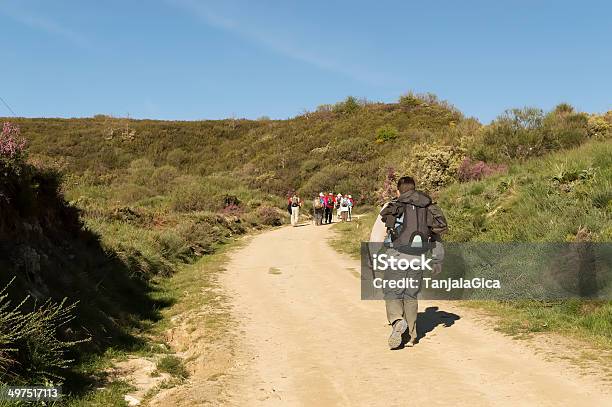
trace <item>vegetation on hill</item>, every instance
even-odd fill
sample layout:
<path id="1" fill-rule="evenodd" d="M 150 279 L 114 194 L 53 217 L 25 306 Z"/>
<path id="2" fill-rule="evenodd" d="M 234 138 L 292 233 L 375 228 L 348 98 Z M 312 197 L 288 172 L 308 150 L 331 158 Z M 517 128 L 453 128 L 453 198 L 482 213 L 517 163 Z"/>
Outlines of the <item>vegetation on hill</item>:
<path id="1" fill-rule="evenodd" d="M 612 115 L 589 115 L 562 104 L 548 114 L 536 109 L 513 109 L 485 127 L 434 96 L 407 94 L 391 105 L 350 99 L 286 120 L 251 120 L 234 119 L 186 122 L 118 119 L 106 116 L 78 119 L 12 119 L 28 142 L 27 150 L 14 126 L 3 131 L 5 143 L 0 152 L 0 288 L 8 287 L 0 296 L 0 338 L 0 382 L 17 383 L 31 377 L 32 357 L 40 355 L 35 343 L 52 343 L 35 369 L 50 381 L 71 375 L 64 368 L 68 360 L 114 348 L 122 349 L 140 347 L 143 333 L 159 316 L 159 309 L 172 302 L 156 283 L 182 265 L 214 252 L 218 245 L 252 228 L 279 225 L 285 220 L 286 194 L 296 189 L 305 199 L 321 191 L 352 193 L 359 206 L 374 205 L 392 194 L 394 181 L 400 174 L 413 173 L 422 187 L 438 198 L 451 222 L 452 241 L 483 241 L 610 240 L 610 170 Z M 14 332 L 27 325 L 32 327 L 15 336 Z M 353 224 L 367 226 L 367 217 Z M 342 226 L 356 237 L 352 225 Z M 520 217 L 525 228 L 518 227 L 515 220 Z M 43 319 L 51 313 L 57 319 Z"/>
<path id="2" fill-rule="evenodd" d="M 150 299 L 151 287 L 144 280 L 133 277 L 129 267 L 117 258 L 115 253 L 102 247 L 98 236 L 84 227 L 77 208 L 66 203 L 59 190 L 61 180 L 58 174 L 48 169 L 37 168 L 26 162 L 27 152 L 17 127 L 8 125 L 0 136 L 0 295 L 0 382 L 13 384 L 40 383 L 60 384 L 68 374 L 72 359 L 80 360 L 92 353 L 101 352 L 109 346 L 129 348 L 138 346 L 139 340 L 132 335 L 133 331 L 158 318 L 157 311 L 165 303 Z"/>

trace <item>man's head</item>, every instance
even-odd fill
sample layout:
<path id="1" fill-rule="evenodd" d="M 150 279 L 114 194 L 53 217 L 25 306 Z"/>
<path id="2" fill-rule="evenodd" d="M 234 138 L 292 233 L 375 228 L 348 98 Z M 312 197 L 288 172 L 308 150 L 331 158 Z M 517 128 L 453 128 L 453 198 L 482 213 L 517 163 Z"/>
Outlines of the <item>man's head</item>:
<path id="1" fill-rule="evenodd" d="M 415 181 L 412 177 L 408 176 L 404 176 L 399 179 L 397 183 L 397 188 L 400 194 L 406 193 L 406 192 L 414 190 L 416 186 Z"/>

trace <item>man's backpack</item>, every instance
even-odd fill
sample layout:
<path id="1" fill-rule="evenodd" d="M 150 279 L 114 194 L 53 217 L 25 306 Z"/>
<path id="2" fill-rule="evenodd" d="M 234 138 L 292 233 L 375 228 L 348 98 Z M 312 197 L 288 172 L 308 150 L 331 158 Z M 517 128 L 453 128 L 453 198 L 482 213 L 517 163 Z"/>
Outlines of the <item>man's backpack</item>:
<path id="1" fill-rule="evenodd" d="M 418 255 L 427 252 L 435 241 L 440 240 L 442 234 L 448 230 L 447 222 L 440 208 L 434 204 L 428 196 L 418 191 L 409 191 L 389 203 L 381 212 L 382 219 L 385 223 L 388 232 L 387 241 L 388 245 L 403 253 Z"/>
<path id="2" fill-rule="evenodd" d="M 320 198 L 315 198 L 315 200 L 313 202 L 313 207 L 316 209 L 322 209 L 324 205 L 323 200 Z"/>

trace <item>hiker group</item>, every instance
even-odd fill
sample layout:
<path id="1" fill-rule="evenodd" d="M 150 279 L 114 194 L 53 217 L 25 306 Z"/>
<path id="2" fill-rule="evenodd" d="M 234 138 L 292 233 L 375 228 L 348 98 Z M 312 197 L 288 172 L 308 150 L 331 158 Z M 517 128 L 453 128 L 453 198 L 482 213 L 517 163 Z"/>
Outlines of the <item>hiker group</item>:
<path id="1" fill-rule="evenodd" d="M 336 196 L 333 192 L 326 193 L 320 192 L 318 197 L 314 198 L 313 203 L 313 216 L 315 225 L 319 226 L 325 224 L 329 224 L 333 222 L 333 211 L 336 210 L 337 219 L 341 221 L 348 221 L 352 220 L 352 212 L 354 205 L 354 201 L 351 195 L 338 193 Z"/>
<path id="2" fill-rule="evenodd" d="M 339 221 L 348 221 L 352 220 L 352 211 L 355 203 L 351 195 L 346 195 L 330 193 L 325 194 L 322 192 L 312 201 L 314 223 L 318 226 L 325 224 L 331 224 L 333 221 L 333 214 L 336 209 L 336 216 Z M 295 193 L 288 196 L 287 209 L 291 219 L 291 226 L 298 226 L 300 210 L 303 205 L 303 200 Z"/>

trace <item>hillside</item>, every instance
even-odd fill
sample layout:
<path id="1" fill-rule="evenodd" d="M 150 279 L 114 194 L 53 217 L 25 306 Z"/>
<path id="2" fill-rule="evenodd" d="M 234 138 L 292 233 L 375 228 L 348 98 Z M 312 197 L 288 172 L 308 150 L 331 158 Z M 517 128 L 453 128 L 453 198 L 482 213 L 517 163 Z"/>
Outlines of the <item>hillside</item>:
<path id="1" fill-rule="evenodd" d="M 491 248 L 491 242 L 510 243 L 497 253 L 492 253 L 489 259 L 496 259 L 488 267 L 494 275 L 504 275 L 504 264 L 522 264 L 525 247 L 524 242 L 564 242 L 556 247 L 570 251 L 583 247 L 586 242 L 608 242 L 597 249 L 609 252 L 609 244 L 612 240 L 612 142 L 594 140 L 577 147 L 511 165 L 506 172 L 468 182 L 452 184 L 440 190 L 438 203 L 444 210 L 450 229 L 446 237 L 447 255 L 453 256 L 470 250 L 468 245 L 463 249 L 456 243 L 467 242 L 483 243 Z M 608 348 L 612 342 L 612 301 L 581 300 L 574 298 L 569 300 L 537 301 L 479 301 L 468 304 L 490 311 L 500 318 L 498 329 L 516 336 L 542 332 L 559 332 L 571 335 Z M 356 257 L 360 254 L 361 242 L 368 239 L 372 224 L 379 214 L 376 209 L 363 214 L 357 221 L 335 226 L 340 234 L 332 243 L 335 248 Z M 605 261 L 599 264 L 589 264 L 578 277 L 571 272 L 565 275 L 572 282 L 594 275 L 601 287 L 612 287 L 609 258 L 604 256 Z M 546 263 L 531 257 L 513 281 L 521 282 L 531 276 L 539 276 L 546 268 Z M 451 257 L 446 263 L 442 278 L 448 277 L 459 271 L 460 262 Z M 465 277 L 474 275 L 475 270 L 463 270 Z M 534 245 L 532 254 L 546 247 Z M 569 264 L 576 264 L 576 258 L 562 260 Z M 606 296 L 603 288 L 598 294 Z"/>
<path id="2" fill-rule="evenodd" d="M 159 320 L 158 309 L 166 303 L 150 299 L 151 287 L 142 279 L 132 278 L 129 266 L 119 260 L 114 253 L 103 248 L 96 234 L 84 228 L 78 209 L 66 203 L 59 190 L 60 177 L 52 171 L 39 169 L 25 163 L 23 154 L 19 151 L 10 155 L 4 150 L 0 162 L 0 323 L 0 382 L 18 384 L 37 382 L 61 383 L 66 375 L 73 374 L 65 368 L 70 367 L 69 358 L 84 362 L 90 354 L 102 352 L 110 346 L 133 348 L 141 341 L 132 334 L 142 328 L 145 322 Z M 6 146 L 4 132 L 1 143 Z"/>
<path id="3" fill-rule="evenodd" d="M 374 202 L 388 162 L 401 161 L 413 144 L 429 140 L 452 140 L 464 120 L 457 110 L 431 96 L 421 97 L 407 96 L 398 103 L 392 105 L 359 102 L 352 98 L 332 106 L 322 106 L 317 111 L 284 121 L 230 119 L 217 121 L 179 122 L 115 119 L 103 116 L 87 119 L 14 119 L 29 142 L 29 161 L 36 165 L 50 168 L 64 174 L 63 191 L 67 200 L 81 210 L 87 227 L 100 235 L 104 247 L 115 252 L 133 271 L 147 278 L 153 275 L 169 275 L 177 263 L 187 262 L 212 251 L 215 244 L 252 227 L 280 224 L 284 218 L 284 198 L 289 191 L 298 190 L 306 197 L 322 190 L 350 191 L 361 204 Z"/>
<path id="4" fill-rule="evenodd" d="M 31 319 L 46 329 L 31 331 L 38 336 L 17 339 L 0 331 L 0 381 L 17 383 L 31 373 L 19 369 L 6 350 L 16 341 L 27 351 L 34 338 L 53 337 L 57 352 L 42 359 L 43 376 L 67 376 L 62 366 L 71 356 L 86 366 L 88 357 L 109 350 L 142 350 L 148 340 L 144 337 L 163 309 L 175 300 L 159 283 L 182 267 L 216 251 L 220 245 L 249 230 L 281 225 L 286 219 L 285 198 L 295 189 L 306 199 L 323 190 L 353 194 L 359 206 L 366 209 L 392 194 L 394 180 L 401 174 L 415 174 L 420 187 L 430 192 L 446 210 L 451 226 L 450 241 L 610 241 L 612 113 L 601 115 L 577 112 L 564 103 L 550 112 L 527 108 L 509 110 L 486 127 L 432 95 L 407 95 L 390 105 L 349 99 L 287 120 L 248 120 L 234 119 L 187 122 L 118 119 L 105 116 L 79 119 L 11 119 L 29 143 L 17 157 L 4 155 L 0 194 L 0 289 L 16 278 L 0 296 L 0 319 L 27 295 L 32 296 L 18 313 L 30 315 L 45 314 L 34 305 L 50 298 L 66 321 Z M 350 225 L 343 225 L 350 239 L 362 238 Z"/>

